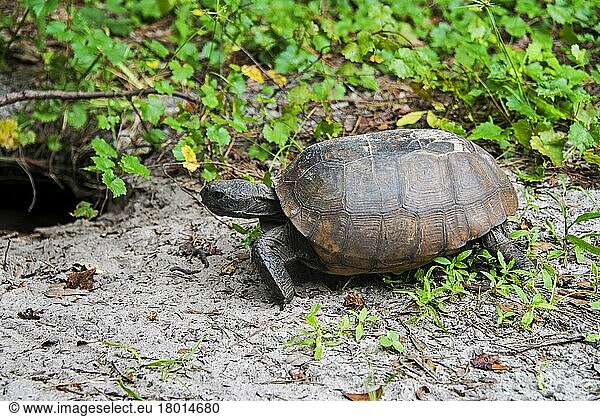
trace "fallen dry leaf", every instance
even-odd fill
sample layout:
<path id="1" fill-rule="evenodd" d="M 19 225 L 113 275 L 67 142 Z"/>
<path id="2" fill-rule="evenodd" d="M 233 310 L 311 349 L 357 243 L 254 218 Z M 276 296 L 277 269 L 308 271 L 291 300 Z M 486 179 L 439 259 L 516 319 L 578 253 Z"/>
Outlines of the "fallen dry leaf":
<path id="1" fill-rule="evenodd" d="M 55 283 L 49 285 L 49 289 L 43 294 L 49 297 L 55 297 L 60 298 L 68 296 L 77 296 L 86 295 L 89 293 L 74 289 L 65 288 L 65 283 Z"/>
<path id="2" fill-rule="evenodd" d="M 231 275 L 236 272 L 237 266 L 234 264 L 236 263 L 229 263 L 221 268 L 220 273 L 222 275 Z"/>
<path id="3" fill-rule="evenodd" d="M 69 273 L 67 276 L 66 288 L 87 290 L 89 291 L 93 290 L 94 282 L 93 277 L 96 271 L 95 267 L 94 268 Z"/>
<path id="4" fill-rule="evenodd" d="M 369 393 L 344 393 L 344 396 L 348 399 L 352 401 L 370 401 L 371 399 L 378 400 L 382 398 L 383 392 L 383 386 L 381 386 L 375 390 Z"/>
<path id="5" fill-rule="evenodd" d="M 415 394 L 417 398 L 417 399 L 422 400 L 420 401 L 426 400 L 425 395 L 430 393 L 430 389 L 426 386 L 422 386 L 418 388 Z"/>
<path id="6" fill-rule="evenodd" d="M 361 294 L 356 291 L 352 290 L 346 294 L 343 304 L 344 307 L 350 308 L 358 310 L 366 306 L 366 304 L 363 299 L 361 295 Z"/>
<path id="7" fill-rule="evenodd" d="M 507 366 L 502 364 L 498 356 L 496 355 L 490 355 L 483 353 L 473 357 L 470 361 L 471 365 L 479 369 L 499 371 L 511 369 Z"/>

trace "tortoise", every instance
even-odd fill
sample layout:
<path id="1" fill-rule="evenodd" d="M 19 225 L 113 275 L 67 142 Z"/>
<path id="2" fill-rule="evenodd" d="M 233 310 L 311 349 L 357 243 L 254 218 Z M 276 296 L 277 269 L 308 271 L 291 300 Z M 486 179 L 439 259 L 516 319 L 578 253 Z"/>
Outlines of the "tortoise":
<path id="1" fill-rule="evenodd" d="M 308 146 L 274 181 L 274 188 L 240 179 L 210 181 L 201 192 L 202 203 L 214 214 L 241 218 L 258 218 L 264 231 L 263 235 L 253 242 L 252 257 L 265 281 L 278 301 L 289 302 L 294 294 L 292 275 L 298 262 L 316 270 L 335 275 L 373 274 L 409 270 L 425 265 L 436 257 L 455 253 L 472 240 L 479 239 L 484 247 L 494 253 L 498 251 L 521 268 L 532 268 L 531 261 L 507 238 L 504 226 L 508 216 L 513 215 L 518 207 L 517 195 L 508 177 L 500 170 L 492 156 L 476 144 L 455 134 L 433 129 L 399 129 L 328 140 Z"/>

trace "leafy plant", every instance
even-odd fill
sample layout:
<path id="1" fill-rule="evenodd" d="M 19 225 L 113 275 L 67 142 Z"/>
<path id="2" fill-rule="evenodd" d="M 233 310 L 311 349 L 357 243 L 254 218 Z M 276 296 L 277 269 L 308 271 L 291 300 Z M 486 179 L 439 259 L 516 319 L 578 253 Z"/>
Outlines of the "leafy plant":
<path id="1" fill-rule="evenodd" d="M 396 331 L 390 331 L 392 330 L 388 331 L 387 330 L 387 334 L 379 337 L 379 342 L 381 346 L 387 349 L 392 349 L 399 353 L 404 353 L 404 345 L 400 342 L 398 334 Z"/>
<path id="2" fill-rule="evenodd" d="M 124 154 L 120 156 L 114 148 L 105 140 L 101 138 L 96 138 L 92 140 L 92 146 L 95 151 L 96 155 L 91 158 L 94 164 L 85 168 L 86 170 L 101 173 L 102 181 L 112 193 L 114 198 L 126 194 L 126 189 L 125 182 L 117 175 L 126 173 L 139 175 L 147 178 L 150 174 L 149 170 L 142 164 L 136 156 L 128 155 Z"/>
<path id="3" fill-rule="evenodd" d="M 313 304 L 310 311 L 305 317 L 306 324 L 310 327 L 308 330 L 299 330 L 299 334 L 289 339 L 283 346 L 287 348 L 292 346 L 309 347 L 313 352 L 314 359 L 319 360 L 322 358 L 324 348 L 340 345 L 343 341 L 343 338 L 353 334 L 356 342 L 360 341 L 364 334 L 364 327 L 367 323 L 377 321 L 378 317 L 369 314 L 368 310 L 364 308 L 358 313 L 351 311 L 355 318 L 355 323 L 353 327 L 349 314 L 345 314 L 341 319 L 339 323 L 333 326 L 323 324 L 318 320 L 317 315 L 320 310 L 320 304 Z"/>
<path id="4" fill-rule="evenodd" d="M 350 312 L 355 318 L 355 324 L 354 329 L 356 342 L 360 342 L 363 336 L 364 332 L 364 327 L 366 323 L 378 321 L 380 319 L 374 315 L 369 315 L 369 310 L 364 306 L 358 314 L 355 310 L 350 310 Z"/>
<path id="5" fill-rule="evenodd" d="M 98 214 L 98 210 L 94 209 L 90 203 L 86 201 L 82 201 L 77 204 L 74 212 L 71 213 L 74 217 L 79 218 L 83 217 L 89 220 L 95 218 Z"/>

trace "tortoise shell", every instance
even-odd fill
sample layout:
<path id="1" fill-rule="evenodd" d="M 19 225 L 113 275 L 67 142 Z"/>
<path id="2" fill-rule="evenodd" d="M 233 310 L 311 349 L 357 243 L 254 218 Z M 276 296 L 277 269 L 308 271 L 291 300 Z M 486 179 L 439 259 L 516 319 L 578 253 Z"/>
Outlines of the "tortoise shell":
<path id="1" fill-rule="evenodd" d="M 438 256 L 454 252 L 469 241 L 482 236 L 516 212 L 518 201 L 510 180 L 497 166 L 493 157 L 476 144 L 451 133 L 429 129 L 401 129 L 377 133 L 335 139 L 310 146 L 300 153 L 276 181 L 275 189 L 284 212 L 298 231 L 309 240 L 329 273 L 343 275 L 400 271 L 416 268 Z"/>

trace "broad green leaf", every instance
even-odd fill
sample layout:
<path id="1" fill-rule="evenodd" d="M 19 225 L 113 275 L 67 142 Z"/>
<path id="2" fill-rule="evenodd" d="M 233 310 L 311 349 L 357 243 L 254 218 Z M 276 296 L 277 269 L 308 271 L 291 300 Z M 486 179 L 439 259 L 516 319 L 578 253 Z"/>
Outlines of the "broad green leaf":
<path id="1" fill-rule="evenodd" d="M 183 84 L 193 75 L 194 71 L 193 67 L 185 62 L 182 66 L 177 60 L 171 60 L 169 63 L 169 67 L 172 71 L 172 75 L 171 79 L 177 83 Z"/>
<path id="2" fill-rule="evenodd" d="M 221 147 L 227 146 L 231 141 L 231 136 L 227 130 L 224 127 L 214 124 L 208 127 L 206 131 L 207 135 L 211 142 L 218 144 Z"/>
<path id="3" fill-rule="evenodd" d="M 121 178 L 117 177 L 113 171 L 109 169 L 103 172 L 102 179 L 103 182 L 113 194 L 113 197 L 118 197 L 126 194 L 126 187 L 124 182 Z"/>
<path id="4" fill-rule="evenodd" d="M 85 201 L 80 201 L 75 208 L 74 212 L 70 215 L 77 218 L 85 218 L 90 220 L 98 215 L 98 210 L 95 210 L 89 202 Z"/>
<path id="5" fill-rule="evenodd" d="M 109 158 L 102 156 L 93 156 L 91 158 L 94 163 L 94 167 L 99 171 L 105 171 L 114 167 L 115 167 L 115 163 Z"/>
<path id="6" fill-rule="evenodd" d="M 204 94 L 201 100 L 204 105 L 210 108 L 214 108 L 218 107 L 219 103 L 218 97 L 217 97 L 215 89 L 212 85 L 205 84 L 201 86 L 201 90 Z"/>
<path id="7" fill-rule="evenodd" d="M 289 129 L 284 123 L 276 121 L 270 125 L 265 125 L 263 129 L 263 135 L 266 140 L 279 146 L 280 148 L 286 145 L 289 137 Z"/>
<path id="8" fill-rule="evenodd" d="M 589 304 L 591 308 L 595 309 L 600 310 L 600 301 L 593 301 L 595 302 L 590 302 Z"/>
<path id="9" fill-rule="evenodd" d="M 444 257 L 437 257 L 433 259 L 433 261 L 442 265 L 450 265 L 451 263 L 452 262 L 448 259 Z"/>
<path id="10" fill-rule="evenodd" d="M 150 173 L 149 169 L 141 163 L 137 157 L 132 155 L 123 155 L 121 158 L 120 165 L 123 170 L 128 173 L 135 174 L 139 175 L 146 178 L 149 177 Z"/>
<path id="11" fill-rule="evenodd" d="M 518 142 L 525 148 L 530 148 L 530 140 L 533 134 L 533 130 L 528 120 L 526 119 L 522 119 L 512 124 L 513 133 Z"/>
<path id="12" fill-rule="evenodd" d="M 507 139 L 508 137 L 508 132 L 492 122 L 485 122 L 476 126 L 476 127 L 471 133 L 468 137 L 470 140 L 481 139 L 485 139 L 494 141 L 498 143 L 502 149 L 507 148 L 510 144 Z"/>
<path id="13" fill-rule="evenodd" d="M 348 44 L 342 49 L 342 53 L 345 58 L 353 62 L 357 63 L 362 61 L 362 53 L 360 48 L 358 44 L 357 44 L 353 42 Z"/>
<path id="14" fill-rule="evenodd" d="M 118 154 L 114 148 L 105 140 L 101 138 L 94 138 L 91 143 L 92 147 L 98 156 L 105 157 L 110 157 L 114 158 L 118 157 Z"/>
<path id="15" fill-rule="evenodd" d="M 144 120 L 156 125 L 158 124 L 165 111 L 164 104 L 160 97 L 154 95 L 150 95 L 147 100 L 139 101 L 138 105 L 140 109 L 142 117 Z"/>
<path id="16" fill-rule="evenodd" d="M 532 148 L 551 159 L 553 165 L 558 166 L 562 165 L 563 157 L 563 151 L 566 140 L 563 134 L 551 130 L 540 132 L 536 135 L 532 136 L 530 143 Z"/>
<path id="17" fill-rule="evenodd" d="M 411 125 L 417 123 L 427 111 L 413 111 L 402 116 L 396 123 L 396 125 L 400 127 L 402 126 Z"/>
<path id="18" fill-rule="evenodd" d="M 593 147 L 596 144 L 594 139 L 588 130 L 584 126 L 581 122 L 576 122 L 571 125 L 568 133 L 568 137 L 572 144 L 578 148 L 582 152 Z"/>
<path id="19" fill-rule="evenodd" d="M 256 144 L 256 143 L 251 145 L 248 149 L 248 157 L 252 159 L 256 159 L 262 162 L 266 160 L 271 156 L 272 152 L 268 148 L 267 144 Z"/>

